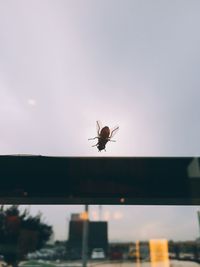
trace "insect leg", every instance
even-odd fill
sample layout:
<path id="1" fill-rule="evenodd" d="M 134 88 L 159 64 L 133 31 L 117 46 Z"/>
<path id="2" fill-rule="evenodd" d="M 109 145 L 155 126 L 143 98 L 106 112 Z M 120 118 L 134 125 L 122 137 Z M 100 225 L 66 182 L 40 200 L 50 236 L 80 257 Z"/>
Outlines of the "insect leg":
<path id="1" fill-rule="evenodd" d="M 110 139 L 107 141 L 116 142 L 116 140 L 112 140 Z"/>
<path id="2" fill-rule="evenodd" d="M 98 145 L 98 143 L 92 146 L 93 147 L 94 147 Z"/>
<path id="3" fill-rule="evenodd" d="M 93 140 L 98 138 L 99 137 L 96 137 L 88 139 L 89 140 Z"/>
<path id="4" fill-rule="evenodd" d="M 97 126 L 97 132 L 99 136 L 100 134 L 100 132 L 102 128 L 102 123 L 98 120 L 97 122 L 96 120 Z"/>

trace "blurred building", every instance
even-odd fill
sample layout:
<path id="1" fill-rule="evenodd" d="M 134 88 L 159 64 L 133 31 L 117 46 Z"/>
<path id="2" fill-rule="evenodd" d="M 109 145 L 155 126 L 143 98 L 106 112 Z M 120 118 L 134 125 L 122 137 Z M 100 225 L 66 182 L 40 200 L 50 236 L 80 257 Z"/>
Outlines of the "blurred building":
<path id="1" fill-rule="evenodd" d="M 88 243 L 88 254 L 91 255 L 92 250 L 95 248 L 102 248 L 105 252 L 107 255 L 108 249 L 108 223 L 105 221 L 89 221 Z M 80 216 L 80 215 L 76 214 L 72 214 L 71 219 L 69 223 L 69 232 L 67 246 L 69 253 L 72 258 L 77 259 L 81 257 L 82 248 L 83 226 L 83 221 Z"/>
<path id="2" fill-rule="evenodd" d="M 81 217 L 79 213 L 74 213 L 72 214 L 71 215 L 71 221 L 80 221 L 81 219 Z"/>

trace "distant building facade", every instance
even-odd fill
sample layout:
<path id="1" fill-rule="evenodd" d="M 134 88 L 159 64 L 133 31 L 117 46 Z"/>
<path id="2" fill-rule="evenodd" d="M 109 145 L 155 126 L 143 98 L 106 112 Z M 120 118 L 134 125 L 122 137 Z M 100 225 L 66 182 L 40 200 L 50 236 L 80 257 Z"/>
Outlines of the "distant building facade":
<path id="1" fill-rule="evenodd" d="M 78 213 L 74 213 L 72 214 L 71 215 L 71 221 L 80 221 L 81 219 L 80 214 Z"/>
<path id="2" fill-rule="evenodd" d="M 107 255 L 108 251 L 108 223 L 105 221 L 89 221 L 88 243 L 88 252 L 89 256 L 90 256 L 93 249 L 96 248 L 103 248 L 103 249 Z M 71 257 L 75 259 L 77 258 L 77 259 L 81 257 L 82 248 L 83 226 L 83 220 L 82 220 L 76 216 L 72 216 L 70 221 L 69 224 L 69 233 L 68 237 L 67 248 Z"/>

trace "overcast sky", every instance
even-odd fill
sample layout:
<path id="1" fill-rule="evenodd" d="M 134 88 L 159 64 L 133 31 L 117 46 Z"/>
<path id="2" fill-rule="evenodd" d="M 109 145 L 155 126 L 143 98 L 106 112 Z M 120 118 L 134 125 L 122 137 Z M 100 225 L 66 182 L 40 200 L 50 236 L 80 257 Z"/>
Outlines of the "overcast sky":
<path id="1" fill-rule="evenodd" d="M 165 238 L 169 240 L 194 240 L 200 236 L 200 230 L 197 215 L 197 211 L 200 210 L 197 206 L 122 206 L 118 205 L 112 206 L 109 205 L 105 206 L 101 206 L 101 214 L 98 205 L 89 206 L 89 212 L 90 220 L 99 220 L 100 213 L 101 215 L 101 219 L 108 221 L 108 229 L 109 241 L 128 241 L 133 242 L 137 240 L 144 240 L 160 238 Z M 53 225 L 55 235 L 55 239 L 66 240 L 68 237 L 68 226 L 71 214 L 72 213 L 78 213 L 84 210 L 84 205 L 33 205 L 31 206 L 21 206 L 22 211 L 25 207 L 30 209 L 30 213 L 34 215 L 41 211 L 43 215 L 42 218 L 47 223 Z"/>
<path id="2" fill-rule="evenodd" d="M 199 101 L 200 97 L 200 54 L 199 50 L 200 44 L 200 0 L 153 0 L 149 1 L 139 0 L 28 0 L 0 0 L 0 122 L 1 126 L 0 137 L 0 154 L 8 154 L 23 153 L 58 156 L 99 156 L 97 149 L 90 146 L 96 142 L 86 140 L 96 135 L 95 120 L 100 119 L 104 125 L 112 126 L 119 125 L 120 129 L 115 138 L 118 142 L 108 144 L 107 151 L 100 154 L 107 156 L 190 156 L 199 155 L 200 149 L 199 139 L 200 133 L 199 115 L 200 111 Z"/>
<path id="3" fill-rule="evenodd" d="M 120 129 L 115 138 L 118 142 L 108 144 L 107 152 L 101 152 L 102 156 L 194 156 L 200 154 L 200 125 L 199 121 L 200 107 L 199 103 L 200 95 L 200 54 L 199 50 L 200 44 L 200 0 L 194 0 L 83 0 L 6 0 L 0 0 L 0 150 L 0 154 L 17 154 L 22 153 L 58 156 L 99 156 L 97 149 L 90 146 L 96 143 L 87 139 L 96 135 L 95 120 L 101 120 L 104 125 L 112 126 L 119 125 Z M 102 215 L 109 220 L 109 240 L 132 240 L 164 237 L 170 239 L 193 239 L 199 236 L 199 231 L 196 213 L 198 207 L 177 207 L 107 206 L 103 208 Z M 68 233 L 67 224 L 71 212 L 83 210 L 83 206 L 31 206 L 31 212 L 36 213 L 39 209 L 43 212 L 45 220 L 54 226 L 56 239 L 65 239 Z M 91 207 L 91 218 L 97 219 L 98 207 Z"/>

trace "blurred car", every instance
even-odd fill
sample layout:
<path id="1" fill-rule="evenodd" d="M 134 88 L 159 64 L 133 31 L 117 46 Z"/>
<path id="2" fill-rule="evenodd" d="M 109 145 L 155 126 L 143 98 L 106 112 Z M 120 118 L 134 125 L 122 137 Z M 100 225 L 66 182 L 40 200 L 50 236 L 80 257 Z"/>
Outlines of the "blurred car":
<path id="1" fill-rule="evenodd" d="M 0 267 L 7 267 L 7 263 L 4 261 L 0 261 Z"/>
<path id="2" fill-rule="evenodd" d="M 4 256 L 0 254 L 0 267 L 7 267 L 8 264 L 5 262 Z"/>
<path id="3" fill-rule="evenodd" d="M 190 261 L 195 259 L 194 255 L 191 253 L 180 253 L 179 258 L 179 259 L 183 260 L 187 260 Z"/>
<path id="4" fill-rule="evenodd" d="M 112 251 L 110 254 L 110 259 L 113 260 L 122 260 L 123 258 L 123 253 L 119 251 Z"/>
<path id="5" fill-rule="evenodd" d="M 92 251 L 91 255 L 91 259 L 96 259 L 94 260 L 99 259 L 105 259 L 105 253 L 103 249 L 101 248 L 94 248 Z"/>

